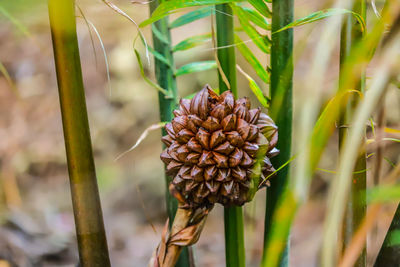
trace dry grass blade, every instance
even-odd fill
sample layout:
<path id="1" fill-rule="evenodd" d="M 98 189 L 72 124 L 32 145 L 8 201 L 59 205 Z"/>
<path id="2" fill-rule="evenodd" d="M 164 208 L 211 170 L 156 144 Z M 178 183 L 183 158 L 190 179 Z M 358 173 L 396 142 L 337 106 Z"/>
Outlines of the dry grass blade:
<path id="1" fill-rule="evenodd" d="M 130 152 L 136 148 L 148 135 L 151 131 L 157 130 L 162 128 L 165 126 L 166 122 L 159 122 L 161 123 L 154 124 L 145 129 L 145 131 L 141 134 L 139 138 L 133 146 L 116 157 L 115 161 L 119 160 L 122 157 L 129 152 Z"/>
<path id="2" fill-rule="evenodd" d="M 144 43 L 146 50 L 146 56 L 149 66 L 150 64 L 150 59 L 147 42 L 139 26 L 133 19 L 117 6 L 111 2 L 110 2 L 106 0 L 102 0 L 103 2 L 113 10 L 119 14 L 126 18 L 134 24 L 138 31 L 138 33 L 142 39 Z M 137 39 L 136 37 L 135 40 Z"/>
<path id="3" fill-rule="evenodd" d="M 95 60 L 96 67 L 97 69 L 98 65 L 97 55 L 96 51 L 92 34 L 88 21 L 83 11 L 77 3 L 76 6 L 78 10 L 81 15 L 81 18 L 84 20 L 87 27 L 90 39 L 93 52 Z M 78 15 L 77 17 L 79 17 Z"/>
<path id="4" fill-rule="evenodd" d="M 112 89 L 111 84 L 110 72 L 109 67 L 108 59 L 103 41 L 97 29 L 93 23 L 86 18 L 83 12 L 80 8 L 81 7 L 77 6 L 88 28 L 92 45 L 95 59 L 96 63 L 96 68 L 97 66 L 97 56 L 95 47 L 90 28 L 92 28 L 96 35 L 99 41 L 102 50 L 106 68 L 107 81 L 109 89 L 109 96 L 111 96 Z"/>
<path id="5" fill-rule="evenodd" d="M 348 194 L 351 174 L 358 154 L 358 150 L 363 139 L 359 139 L 361 138 L 365 123 L 385 92 L 392 75 L 394 69 L 398 69 L 400 56 L 398 48 L 400 44 L 400 36 L 398 35 L 393 38 L 391 43 L 387 45 L 380 59 L 379 65 L 376 69 L 376 74 L 372 81 L 367 94 L 365 98 L 357 108 L 354 118 L 353 125 L 349 132 L 349 136 L 344 143 L 344 148 L 340 156 L 341 159 L 338 173 L 333 181 L 330 192 L 328 204 L 328 213 L 325 222 L 324 238 L 322 254 L 322 262 L 323 266 L 333 266 L 336 260 L 337 244 L 332 240 L 336 240 L 336 236 L 340 229 L 340 225 L 343 218 L 345 201 Z"/>

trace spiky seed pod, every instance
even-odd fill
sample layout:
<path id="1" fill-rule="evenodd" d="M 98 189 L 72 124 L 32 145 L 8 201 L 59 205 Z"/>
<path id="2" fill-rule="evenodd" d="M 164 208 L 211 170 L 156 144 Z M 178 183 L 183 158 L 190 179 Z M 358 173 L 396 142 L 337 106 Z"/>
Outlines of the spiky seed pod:
<path id="1" fill-rule="evenodd" d="M 278 138 L 277 127 L 269 116 L 261 112 L 260 108 L 250 109 L 250 101 L 246 98 L 242 98 L 235 101 L 232 93 L 227 91 L 218 96 L 207 84 L 201 91 L 194 96 L 192 100 L 182 99 L 178 110 L 174 110 L 175 118 L 164 127 L 168 134 L 161 139 L 167 147 L 161 154 L 161 159 L 167 166 L 167 174 L 173 177 L 170 187 L 171 192 L 178 198 L 184 201 L 184 206 L 188 208 L 194 208 L 212 205 L 216 203 L 220 203 L 226 206 L 235 205 L 242 205 L 249 200 L 249 190 L 252 184 L 253 174 L 256 164 L 261 170 L 261 177 L 265 177 L 275 171 L 269 159 L 280 152 L 275 148 Z"/>

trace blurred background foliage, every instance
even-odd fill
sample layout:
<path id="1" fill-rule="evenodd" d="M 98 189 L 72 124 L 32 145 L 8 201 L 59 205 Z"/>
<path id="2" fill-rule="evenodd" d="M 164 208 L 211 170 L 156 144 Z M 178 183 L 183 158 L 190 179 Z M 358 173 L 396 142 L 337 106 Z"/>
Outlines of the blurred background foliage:
<path id="1" fill-rule="evenodd" d="M 47 10 L 47 0 L 15 0 L 0 2 L 0 61 L 6 68 L 17 90 L 13 91 L 4 75 L 0 76 L 0 253 L 0 257 L 18 266 L 73 266 L 77 259 L 77 253 L 63 138 Z M 113 11 L 100 1 L 78 0 L 78 4 L 87 19 L 94 24 L 102 39 L 108 59 L 111 79 L 109 85 L 102 48 L 95 34 L 91 29 L 95 50 L 92 45 L 88 27 L 82 17 L 76 20 L 95 160 L 111 257 L 114 266 L 145 266 L 159 238 L 165 218 L 163 167 L 158 157 L 161 150 L 159 132 L 153 132 L 133 151 L 116 161 L 116 157 L 131 147 L 147 127 L 158 122 L 157 92 L 142 79 L 133 49 L 133 40 L 137 32 L 133 24 Z M 327 187 L 333 175 L 330 171 L 335 170 L 338 151 L 335 135 L 328 146 L 321 161 L 306 202 L 297 213 L 291 236 L 291 266 L 317 266 L 317 256 L 321 242 Z M 324 29 L 316 22 L 295 29 L 295 52 L 294 101 L 295 113 L 301 104 L 302 82 L 309 67 L 316 43 Z M 224 266 L 223 210 L 218 206 L 209 218 L 195 252 L 199 266 Z M 245 206 L 246 253 L 248 266 L 257 266 L 262 255 L 265 191 L 260 191 L 253 202 Z M 178 77 L 179 96 L 184 97 L 200 89 L 207 83 L 214 87 L 218 87 L 218 77 L 214 70 Z M 386 203 L 368 247 L 368 263 L 373 263 L 396 206 L 395 202 Z M 399 129 L 400 105 L 400 91 L 391 85 L 383 103 L 388 127 Z M 322 90 L 324 103 L 330 99 L 338 77 L 340 31 L 338 28 L 335 47 Z M 177 67 L 194 61 L 213 60 L 211 43 L 174 54 Z M 176 44 L 192 35 L 210 33 L 210 19 L 203 19 L 172 31 L 172 41 Z M 114 2 L 137 22 L 145 20 L 149 15 L 148 5 L 119 0 Z M 333 1 L 297 0 L 295 4 L 295 18 L 303 17 L 313 12 L 327 7 Z M 399 159 L 399 143 L 387 141 L 381 173 L 387 173 Z M 238 75 L 239 96 L 249 96 L 253 105 L 258 105 L 245 77 Z M 257 81 L 259 85 L 263 84 L 241 55 L 236 58 L 240 66 Z M 249 42 L 250 48 L 266 66 L 269 59 Z M 152 60 L 149 64 L 143 60 L 146 74 L 154 80 Z M 368 4 L 368 24 L 377 18 Z M 143 32 L 147 40 L 151 40 L 150 27 L 146 27 Z M 135 45 L 144 60 L 145 51 L 143 45 Z M 383 1 L 376 1 L 378 11 L 382 8 Z M 373 138 L 372 128 L 368 127 L 368 137 Z M 263 91 L 268 96 L 268 89 L 264 84 Z M 367 150 L 374 151 L 373 143 Z M 399 138 L 398 133 L 392 133 L 393 137 Z M 296 132 L 292 139 L 296 143 Z M 368 69 L 374 66 L 373 60 Z M 172 20 L 180 15 L 174 14 Z"/>

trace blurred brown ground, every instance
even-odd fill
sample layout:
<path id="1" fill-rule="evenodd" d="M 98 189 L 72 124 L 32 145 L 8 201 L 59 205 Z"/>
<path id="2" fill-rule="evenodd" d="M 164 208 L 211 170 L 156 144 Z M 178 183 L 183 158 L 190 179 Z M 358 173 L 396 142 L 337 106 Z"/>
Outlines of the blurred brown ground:
<path id="1" fill-rule="evenodd" d="M 17 266 L 73 266 L 77 261 L 77 254 L 59 105 L 46 2 L 42 0 L 27 1 L 17 0 L 0 4 L 29 29 L 31 37 L 24 36 L 6 19 L 0 15 L 0 61 L 8 70 L 18 90 L 18 96 L 11 88 L 4 77 L 0 75 L 0 219 L 0 259 L 4 259 Z M 157 92 L 146 84 L 140 75 L 132 47 L 136 29 L 129 21 L 112 11 L 100 1 L 79 0 L 78 4 L 84 12 L 86 18 L 94 24 L 102 37 L 108 57 L 111 77 L 111 91 L 107 82 L 104 58 L 97 38 L 93 32 L 97 63 L 86 24 L 82 18 L 77 19 L 80 50 L 95 160 L 108 240 L 113 267 L 145 266 L 159 240 L 161 229 L 165 221 L 163 167 L 159 158 L 161 147 L 159 132 L 152 132 L 138 148 L 116 161 L 116 157 L 134 144 L 142 132 L 150 125 L 158 122 Z M 291 266 L 317 266 L 317 254 L 320 246 L 325 205 L 326 189 L 332 174 L 318 171 L 311 188 L 309 200 L 300 210 L 296 218 L 291 237 Z M 216 207 L 210 216 L 195 251 L 198 266 L 224 266 L 223 212 L 221 207 Z M 246 245 L 248 266 L 258 266 L 262 251 L 263 225 L 265 191 L 259 192 L 255 201 L 245 206 L 246 222 Z M 214 70 L 178 78 L 179 96 L 186 96 L 201 88 L 206 83 L 217 87 L 217 78 Z M 296 65 L 295 80 L 306 72 L 313 49 L 313 45 L 318 39 L 320 28 L 307 37 L 309 25 L 296 30 L 296 41 L 308 37 L 307 47 Z M 376 237 L 369 242 L 370 263 L 379 247 L 396 204 L 386 206 L 380 218 Z M 208 45 L 176 54 L 176 62 L 178 67 L 191 61 L 213 59 Z M 209 20 L 202 20 L 173 31 L 174 44 L 196 33 L 210 32 Z M 139 22 L 145 19 L 148 13 L 147 5 L 133 5 L 126 1 L 114 1 L 133 18 Z M 325 6 L 322 0 L 298 0 L 296 4 L 296 18 L 304 16 Z M 333 139 L 320 164 L 322 168 L 335 170 L 337 149 Z M 394 112 L 388 114 L 388 123 L 392 123 L 399 115 L 397 97 L 388 97 L 387 107 Z M 331 75 L 326 77 L 328 89 L 334 86 L 338 68 L 337 49 L 332 61 Z M 251 95 L 246 80 L 239 75 L 240 95 Z M 396 162 L 396 148 L 389 146 L 384 154 Z M 249 74 L 254 74 L 246 65 L 242 57 L 238 57 L 239 63 Z M 146 65 L 146 73 L 153 77 L 153 66 Z M 144 56 L 144 47 L 138 42 L 136 46 Z M 149 28 L 145 28 L 145 35 L 150 42 Z M 294 83 L 295 95 L 301 92 Z M 155 227 L 157 234 L 152 230 L 151 222 Z M 258 102 L 252 97 L 253 106 Z"/>

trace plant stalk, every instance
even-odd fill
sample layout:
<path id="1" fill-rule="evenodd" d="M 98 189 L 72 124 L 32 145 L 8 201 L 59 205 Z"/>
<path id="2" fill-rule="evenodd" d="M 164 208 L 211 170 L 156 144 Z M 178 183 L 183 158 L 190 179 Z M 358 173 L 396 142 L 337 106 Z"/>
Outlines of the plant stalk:
<path id="1" fill-rule="evenodd" d="M 48 6 L 51 30 L 61 109 L 65 143 L 69 174 L 79 253 L 81 266 L 110 266 L 110 262 L 97 183 L 88 120 L 77 38 L 75 15 L 75 2 L 71 0 L 48 0 Z"/>
<path id="2" fill-rule="evenodd" d="M 185 228 L 186 228 L 192 216 L 193 211 L 191 210 L 179 208 L 178 207 L 175 217 L 174 221 L 171 227 L 171 236 L 172 236 L 178 233 Z M 177 262 L 181 252 L 184 247 L 175 245 L 172 245 L 168 247 L 166 257 L 165 255 L 165 260 L 164 265 L 167 266 L 174 266 Z"/>
<path id="3" fill-rule="evenodd" d="M 273 166 L 279 167 L 284 164 L 290 159 L 291 155 L 292 123 L 292 87 L 293 65 L 292 53 L 293 49 L 293 30 L 289 29 L 278 33 L 272 34 L 271 39 L 272 43 L 271 52 L 271 82 L 270 86 L 271 100 L 271 108 L 270 113 L 279 130 L 279 138 L 277 147 L 280 151 L 279 155 L 271 159 Z M 265 266 L 269 256 L 266 252 L 267 244 L 269 243 L 272 233 L 271 225 L 272 227 L 274 213 L 276 212 L 279 198 L 284 193 L 289 177 L 289 168 L 287 165 L 277 173 L 277 176 L 270 180 L 271 184 L 271 188 L 267 190 L 264 235 L 264 251 L 261 265 Z M 272 32 L 275 32 L 293 21 L 293 13 L 294 5 L 293 0 L 272 0 Z M 280 257 L 279 266 L 288 266 L 289 258 L 289 236 L 284 253 Z"/>
<path id="4" fill-rule="evenodd" d="M 357 230 L 366 214 L 366 197 L 365 193 L 366 187 L 366 159 L 365 150 L 360 151 L 355 165 L 354 174 L 352 178 L 351 191 L 347 204 L 344 220 L 342 237 L 343 241 L 343 251 L 347 248 Z M 359 24 L 354 16 L 348 15 L 345 19 L 341 32 L 340 51 L 340 76 L 345 75 L 342 68 L 355 45 L 362 40 L 363 34 Z M 339 136 L 339 150 L 341 150 L 349 131 L 350 123 L 359 100 L 358 96 L 352 95 L 349 100 L 340 121 Z M 366 4 L 365 0 L 355 0 L 351 10 L 361 15 L 365 21 L 366 15 Z M 365 73 L 363 71 L 357 74 L 359 81 L 355 90 L 364 91 L 365 83 Z M 354 266 L 359 267 L 366 266 L 366 251 L 365 247 Z M 359 138 L 365 138 L 364 135 Z M 347 88 L 339 88 L 342 90 Z"/>
<path id="5" fill-rule="evenodd" d="M 224 214 L 225 236 L 225 246 L 226 266 L 231 267 L 245 267 L 244 231 L 243 222 L 243 211 L 242 207 L 224 207 Z M 219 72 L 219 85 L 220 93 L 230 89 L 236 98 L 238 97 L 237 89 L 236 70 L 236 65 L 235 48 L 232 46 L 216 50 L 221 69 L 229 82 L 229 87 L 226 83 Z M 220 47 L 228 46 L 234 44 L 234 24 L 231 7 L 227 4 L 223 4 L 219 5 L 216 5 L 216 26 L 217 46 Z"/>
<path id="6" fill-rule="evenodd" d="M 171 66 L 174 66 L 174 61 L 171 46 L 171 39 L 168 16 L 156 22 L 151 26 L 156 28 L 163 37 L 161 41 L 154 32 L 153 28 L 152 34 L 154 49 L 156 51 L 165 57 L 169 61 L 170 66 L 155 58 L 155 74 L 158 84 L 163 88 L 172 93 L 173 98 L 165 98 L 164 94 L 160 92 L 158 93 L 159 105 L 160 121 L 165 122 L 173 120 L 173 110 L 176 109 L 178 101 L 176 79 L 174 72 Z M 178 208 L 178 202 L 170 193 L 168 187 L 172 179 L 172 178 L 166 175 L 165 177 L 166 185 L 166 199 L 167 209 L 170 225 L 171 226 Z M 181 253 L 178 261 L 176 265 L 178 267 L 185 267 L 190 266 L 190 258 L 188 248 L 184 248 Z M 153 13 L 162 1 L 156 0 L 150 2 L 150 13 Z M 162 134 L 163 136 L 167 134 L 166 130 L 162 128 Z"/>

